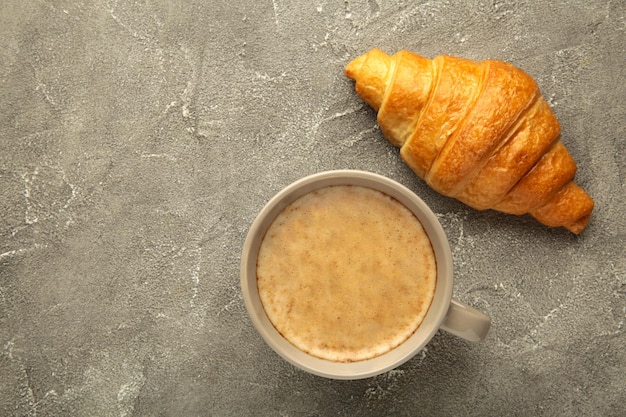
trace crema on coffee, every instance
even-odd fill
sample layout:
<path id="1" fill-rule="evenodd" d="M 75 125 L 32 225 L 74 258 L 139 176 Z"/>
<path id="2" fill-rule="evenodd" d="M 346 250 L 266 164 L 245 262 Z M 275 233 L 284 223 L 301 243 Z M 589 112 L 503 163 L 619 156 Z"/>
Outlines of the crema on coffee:
<path id="1" fill-rule="evenodd" d="M 261 301 L 268 318 L 279 333 L 297 348 L 319 358 L 341 362 L 361 361 L 384 354 L 407 340 L 421 324 L 428 310 L 434 295 L 437 271 L 435 255 L 427 234 L 416 216 L 397 200 L 381 192 L 369 188 L 350 185 L 327 186 L 302 196 L 284 209 L 271 224 L 262 240 L 257 260 L 257 285 Z"/>

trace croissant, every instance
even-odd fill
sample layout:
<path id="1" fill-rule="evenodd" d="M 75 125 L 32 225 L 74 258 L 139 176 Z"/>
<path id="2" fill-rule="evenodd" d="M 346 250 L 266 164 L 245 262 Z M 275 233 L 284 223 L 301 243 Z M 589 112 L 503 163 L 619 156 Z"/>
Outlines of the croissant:
<path id="1" fill-rule="evenodd" d="M 533 79 L 523 71 L 505 62 L 490 60 L 479 62 L 451 56 L 438 56 L 432 60 L 408 51 L 400 51 L 390 56 L 376 48 L 351 61 L 345 68 L 346 75 L 354 80 L 357 94 L 377 111 L 377 121 L 385 137 L 400 149 L 400 155 L 407 165 L 433 189 L 446 196 L 453 197 L 478 210 L 492 209 L 515 215 L 529 214 L 545 225 L 551 227 L 564 227 L 577 235 L 587 226 L 594 204 L 592 198 L 573 181 L 577 166 L 560 139 L 560 125 Z"/>

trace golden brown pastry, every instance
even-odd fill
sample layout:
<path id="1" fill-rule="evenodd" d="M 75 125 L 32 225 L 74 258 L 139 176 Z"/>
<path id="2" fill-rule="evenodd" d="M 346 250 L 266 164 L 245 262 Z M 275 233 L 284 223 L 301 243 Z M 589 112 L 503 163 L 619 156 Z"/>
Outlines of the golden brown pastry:
<path id="1" fill-rule="evenodd" d="M 590 196 L 573 181 L 577 166 L 560 139 L 560 125 L 531 77 L 521 70 L 501 61 L 489 60 L 480 62 L 449 56 L 439 56 L 431 60 L 407 51 L 402 51 L 390 56 L 376 48 L 350 62 L 345 69 L 346 75 L 355 81 L 357 94 L 378 112 L 377 120 L 385 137 L 400 149 L 400 155 L 407 164 L 436 191 L 459 200 L 478 210 L 492 209 L 516 215 L 529 214 L 549 227 L 563 226 L 577 235 L 585 228 L 590 218 L 594 203 Z"/>

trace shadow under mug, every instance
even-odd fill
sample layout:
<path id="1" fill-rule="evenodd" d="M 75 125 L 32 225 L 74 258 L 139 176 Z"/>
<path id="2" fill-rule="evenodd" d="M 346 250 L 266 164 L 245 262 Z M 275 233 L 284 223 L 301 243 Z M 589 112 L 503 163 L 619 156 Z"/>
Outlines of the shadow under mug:
<path id="1" fill-rule="evenodd" d="M 291 184 L 274 196 L 257 215 L 250 228 L 243 246 L 240 270 L 241 289 L 246 308 L 254 326 L 268 345 L 285 360 L 301 369 L 319 376 L 336 379 L 357 379 L 371 377 L 398 367 L 418 353 L 440 329 L 470 341 L 482 341 L 487 335 L 490 325 L 490 318 L 481 312 L 453 298 L 453 263 L 450 247 L 444 231 L 436 216 L 424 202 L 408 188 L 386 177 L 365 171 L 349 170 L 336 170 L 310 175 Z M 284 338 L 274 327 L 266 315 L 258 293 L 256 271 L 257 257 L 264 235 L 274 220 L 283 209 L 298 198 L 315 190 L 334 185 L 355 185 L 377 190 L 394 198 L 408 208 L 421 222 L 430 239 L 435 254 L 437 266 L 437 282 L 432 303 L 422 323 L 407 340 L 385 354 L 366 360 L 351 362 L 336 362 L 318 358 L 301 351 Z"/>

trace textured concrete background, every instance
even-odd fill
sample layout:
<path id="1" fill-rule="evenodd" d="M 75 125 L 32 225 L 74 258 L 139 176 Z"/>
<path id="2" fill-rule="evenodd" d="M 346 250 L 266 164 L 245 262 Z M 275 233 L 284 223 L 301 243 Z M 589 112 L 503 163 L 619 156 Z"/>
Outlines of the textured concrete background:
<path id="1" fill-rule="evenodd" d="M 624 324 L 626 304 L 625 193 L 626 4 L 622 0 L 354 1 L 262 0 L 92 2 L 4 0 L 0 18 L 0 416 L 104 416 L 393 415 L 622 416 L 626 414 L 626 356 Z M 239 289 L 239 254 L 248 228 L 257 212 L 279 189 L 306 174 L 343 167 L 382 173 L 412 188 L 437 212 L 450 238 L 457 270 L 456 297 L 485 311 L 494 321 L 487 341 L 476 346 L 440 332 L 425 350 L 400 368 L 382 376 L 353 382 L 327 380 L 293 369 L 268 348 L 254 330 L 246 314 Z M 594 216 L 587 230 L 578 238 L 563 230 L 548 230 L 528 218 L 473 211 L 428 189 L 400 160 L 396 149 L 385 141 L 375 123 L 375 114 L 360 102 L 342 68 L 352 58 L 374 46 L 391 53 L 403 47 L 430 57 L 443 53 L 478 59 L 494 58 L 511 62 L 533 75 L 562 123 L 563 139 L 579 165 L 577 179 L 597 201 Z"/>

